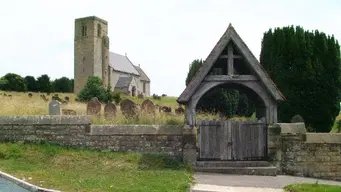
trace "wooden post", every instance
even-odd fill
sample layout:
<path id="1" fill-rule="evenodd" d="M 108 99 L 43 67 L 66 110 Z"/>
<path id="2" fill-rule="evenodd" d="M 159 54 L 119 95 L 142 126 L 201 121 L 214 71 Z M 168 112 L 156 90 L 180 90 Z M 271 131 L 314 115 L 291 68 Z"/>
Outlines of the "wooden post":
<path id="1" fill-rule="evenodd" d="M 228 45 L 228 75 L 231 76 L 232 76 L 234 71 L 233 62 L 234 57 L 233 56 L 233 48 L 231 43 L 229 44 Z"/>

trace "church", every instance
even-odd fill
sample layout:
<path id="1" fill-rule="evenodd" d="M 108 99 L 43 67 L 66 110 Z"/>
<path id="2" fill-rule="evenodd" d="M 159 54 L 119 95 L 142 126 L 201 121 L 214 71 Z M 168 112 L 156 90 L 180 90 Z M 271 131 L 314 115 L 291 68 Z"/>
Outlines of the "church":
<path id="1" fill-rule="evenodd" d="M 122 55 L 109 51 L 108 22 L 95 16 L 91 16 L 89 17 L 79 18 L 75 19 L 74 51 L 74 92 L 77 94 L 85 86 L 88 76 L 97 76 L 101 78 L 105 87 L 109 85 L 116 91 L 121 91 L 127 94 L 134 96 L 142 94 L 145 96 L 150 96 L 150 80 L 146 73 L 142 69 L 140 65 L 133 64 L 127 55 Z"/>

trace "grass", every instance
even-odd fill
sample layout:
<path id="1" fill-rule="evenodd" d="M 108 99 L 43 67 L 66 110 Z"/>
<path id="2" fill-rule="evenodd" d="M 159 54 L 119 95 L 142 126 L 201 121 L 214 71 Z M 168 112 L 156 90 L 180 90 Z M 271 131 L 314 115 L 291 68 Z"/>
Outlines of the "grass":
<path id="1" fill-rule="evenodd" d="M 341 190 L 341 186 L 328 185 L 322 184 L 292 184 L 294 185 L 289 185 L 283 188 L 287 191 L 290 192 L 340 192 Z"/>
<path id="2" fill-rule="evenodd" d="M 70 192 L 74 191 L 101 192 L 115 191 L 130 192 L 134 191 L 161 192 L 182 192 L 187 191 L 192 180 L 192 174 L 189 168 L 178 161 L 172 160 L 162 156 L 152 155 L 142 155 L 134 153 L 122 153 L 103 151 L 97 151 L 74 149 L 69 149 L 51 145 L 42 145 L 15 143 L 0 143 L 0 170 L 6 172 L 35 185 Z"/>
<path id="3" fill-rule="evenodd" d="M 333 126 L 331 132 L 336 133 L 340 131 L 339 129 L 338 131 L 338 127 L 337 122 L 340 121 L 341 121 L 341 113 L 339 113 L 339 114 L 336 118 Z"/>
<path id="4" fill-rule="evenodd" d="M 46 102 L 40 98 L 40 93 L 33 93 L 33 97 L 29 98 L 28 93 L 12 92 L 0 92 L 0 116 L 9 116 L 32 115 L 48 115 L 48 106 L 49 102 Z M 152 115 L 144 113 L 138 113 L 139 119 L 128 119 L 123 116 L 119 111 L 119 105 L 118 110 L 116 117 L 113 121 L 106 121 L 104 118 L 104 104 L 102 105 L 101 118 L 92 120 L 94 124 L 156 124 L 163 125 L 167 124 L 176 125 L 180 125 L 184 124 L 184 114 L 179 115 L 175 114 L 174 110 L 179 106 L 176 101 L 176 97 L 164 97 L 160 100 L 155 100 L 152 98 L 148 98 L 154 101 L 154 103 L 163 106 L 172 107 L 172 114 L 167 114 L 163 113 L 156 110 L 155 115 Z M 70 102 L 67 104 L 62 104 L 62 109 L 71 109 L 76 111 L 77 115 L 86 115 L 86 103 L 80 102 L 76 102 L 75 99 L 76 95 L 71 93 L 67 94 L 62 93 L 58 93 L 59 97 L 63 99 L 67 96 L 70 98 Z M 198 113 L 197 118 L 212 120 L 219 119 L 218 115 L 210 114 Z M 141 104 L 144 99 L 140 99 L 136 97 L 125 97 L 134 100 L 136 104 Z M 3 95 L 3 93 L 12 95 L 11 98 Z M 54 93 L 53 93 L 46 97 L 50 99 Z M 238 117 L 238 118 L 246 119 L 242 117 Z"/>

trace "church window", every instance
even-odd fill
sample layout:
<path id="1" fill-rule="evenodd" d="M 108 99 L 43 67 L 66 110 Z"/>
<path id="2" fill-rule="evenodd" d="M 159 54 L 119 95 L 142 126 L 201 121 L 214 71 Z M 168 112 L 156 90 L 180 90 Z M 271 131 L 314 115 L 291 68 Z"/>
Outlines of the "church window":
<path id="1" fill-rule="evenodd" d="M 100 37 L 101 37 L 101 29 L 102 31 L 101 26 L 99 23 L 97 26 L 97 36 Z"/>
<path id="2" fill-rule="evenodd" d="M 85 68 L 83 68 L 83 72 L 85 72 Z"/>
<path id="3" fill-rule="evenodd" d="M 82 25 L 82 36 L 87 36 L 87 26 L 86 25 Z"/>

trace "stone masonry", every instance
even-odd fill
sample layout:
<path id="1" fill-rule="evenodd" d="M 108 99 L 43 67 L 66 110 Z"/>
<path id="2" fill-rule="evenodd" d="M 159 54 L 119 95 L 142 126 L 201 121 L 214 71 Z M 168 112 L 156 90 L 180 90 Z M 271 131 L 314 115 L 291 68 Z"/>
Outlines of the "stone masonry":
<path id="1" fill-rule="evenodd" d="M 72 116 L 48 115 L 46 116 L 0 116 L 0 142 L 17 141 L 46 141 L 62 145 L 83 148 L 106 150 L 121 152 L 131 152 L 161 154 L 168 155 L 182 159 L 186 162 L 191 163 L 197 160 L 195 151 L 196 141 L 196 130 L 177 125 L 91 125 L 91 116 Z M 278 168 L 278 174 L 285 174 L 297 176 L 305 176 L 309 177 L 341 181 L 341 134 L 337 133 L 306 133 L 304 123 L 279 123 L 268 126 L 268 160 Z"/>
<path id="2" fill-rule="evenodd" d="M 145 153 L 162 154 L 171 156 L 182 159 L 183 149 L 186 144 L 195 142 L 195 136 L 191 129 L 184 129 L 183 126 L 177 126 L 167 125 L 163 126 L 155 125 L 91 125 L 91 117 L 87 116 L 2 116 L 0 119 L 0 142 L 17 141 L 47 141 L 51 143 L 59 144 L 65 146 L 94 149 L 103 149 L 120 152 L 134 152 Z"/>
<path id="3" fill-rule="evenodd" d="M 84 86 L 87 80 L 88 76 L 97 76 L 103 79 L 103 80 L 107 80 L 109 75 L 107 70 L 109 61 L 109 57 L 103 58 L 103 54 L 108 48 L 103 48 L 103 43 L 104 39 L 107 39 L 108 27 L 108 23 L 104 20 L 97 17 L 87 17 L 85 18 L 80 18 L 75 20 L 74 55 L 74 78 L 75 82 L 74 89 L 75 93 L 78 93 Z"/>
<path id="4" fill-rule="evenodd" d="M 341 134 L 337 133 L 306 133 L 304 123 L 281 123 L 269 126 L 268 133 L 268 151 L 269 159 L 278 169 L 279 174 L 310 177 L 324 179 L 341 181 Z"/>

